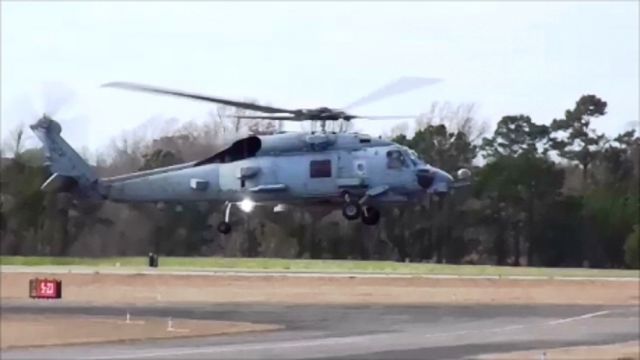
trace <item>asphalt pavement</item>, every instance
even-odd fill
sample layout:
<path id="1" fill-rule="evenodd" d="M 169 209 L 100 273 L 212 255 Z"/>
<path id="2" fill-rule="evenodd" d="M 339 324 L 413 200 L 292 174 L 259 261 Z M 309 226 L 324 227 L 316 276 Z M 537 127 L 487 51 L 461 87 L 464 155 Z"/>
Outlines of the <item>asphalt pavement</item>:
<path id="1" fill-rule="evenodd" d="M 198 338 L 143 341 L 121 343 L 8 350 L 1 353 L 2 359 L 284 359 L 471 359 L 483 354 L 573 346 L 608 344 L 636 340 L 640 337 L 639 308 L 635 306 L 537 305 L 488 305 L 466 306 L 455 305 L 403 306 L 382 306 L 226 304 L 199 305 L 179 304 L 130 307 L 126 309 L 114 306 L 90 306 L 60 302 L 9 303 L 2 304 L 2 312 L 10 314 L 72 314 L 122 316 L 128 311 L 134 316 L 171 317 L 175 319 L 205 319 L 277 324 L 285 325 L 285 330 L 256 333 Z"/>

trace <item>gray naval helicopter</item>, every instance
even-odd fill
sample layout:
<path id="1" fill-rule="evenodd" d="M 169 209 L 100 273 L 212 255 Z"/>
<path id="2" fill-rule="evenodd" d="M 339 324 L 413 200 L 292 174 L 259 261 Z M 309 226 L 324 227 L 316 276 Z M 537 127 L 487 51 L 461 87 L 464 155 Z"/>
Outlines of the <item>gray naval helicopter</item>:
<path id="1" fill-rule="evenodd" d="M 106 178 L 98 178 L 95 172 L 61 136 L 61 125 L 46 114 L 30 127 L 43 145 L 46 162 L 52 174 L 40 188 L 44 191 L 71 193 L 75 198 L 128 203 L 182 203 L 192 201 L 220 202 L 224 204 L 224 220 L 218 224 L 217 230 L 223 234 L 231 233 L 230 216 L 234 206 L 245 212 L 251 212 L 255 206 L 271 206 L 276 213 L 297 206 L 342 207 L 342 215 L 349 221 L 360 219 L 365 225 L 376 225 L 380 219 L 380 210 L 383 206 L 417 204 L 432 195 L 444 196 L 456 187 L 468 185 L 470 173 L 467 169 L 459 169 L 457 181 L 448 173 L 429 164 L 410 149 L 390 141 L 360 133 L 326 132 L 326 122 L 362 118 L 373 119 L 401 118 L 397 116 L 365 117 L 326 107 L 294 110 L 261 105 L 131 83 L 118 82 L 103 85 L 109 87 L 176 96 L 221 104 L 266 114 L 238 116 L 247 119 L 303 121 L 319 121 L 322 129 L 316 132 L 287 132 L 270 135 L 250 135 L 234 142 L 222 151 L 200 160 L 167 167 Z M 394 83 L 354 103 L 356 105 L 435 82 L 426 78 L 408 87 Z"/>

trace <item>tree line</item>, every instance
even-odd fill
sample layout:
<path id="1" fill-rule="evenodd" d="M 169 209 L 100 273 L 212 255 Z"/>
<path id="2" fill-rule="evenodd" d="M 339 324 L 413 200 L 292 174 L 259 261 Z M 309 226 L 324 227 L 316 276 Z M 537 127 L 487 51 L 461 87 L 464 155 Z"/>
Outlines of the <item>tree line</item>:
<path id="1" fill-rule="evenodd" d="M 24 148 L 24 129 L 19 128 L 12 132 L 3 149 L 0 201 L 0 252 L 5 255 L 93 256 L 142 255 L 152 250 L 162 255 L 369 259 L 421 262 L 573 267 L 639 268 L 640 224 L 640 135 L 632 129 L 611 138 L 595 130 L 592 123 L 607 113 L 607 102 L 595 95 L 583 95 L 561 118 L 552 120 L 549 125 L 537 123 L 525 114 L 506 115 L 500 119 L 493 133 L 487 133 L 485 125 L 476 119 L 472 105 L 434 104 L 431 111 L 419 117 L 411 134 L 406 126 L 397 128 L 387 137 L 414 150 L 431 164 L 453 173 L 463 166 L 472 170 L 472 185 L 443 198 L 434 197 L 422 205 L 381 209 L 384 217 L 376 228 L 344 220 L 338 209 L 328 213 L 311 209 L 275 214 L 271 209 L 256 208 L 253 213 L 235 216 L 233 234 L 219 235 L 214 228 L 223 215 L 221 203 L 152 204 L 78 203 L 64 194 L 47 194 L 38 189 L 50 174 L 42 164 L 43 157 L 41 148 Z M 280 122 L 230 121 L 229 116 L 234 109 L 219 106 L 204 123 L 190 122 L 174 130 L 149 134 L 149 128 L 158 129 L 157 121 L 115 138 L 107 149 L 96 155 L 96 170 L 103 176 L 156 168 L 202 158 L 222 149 L 233 139 L 249 133 L 268 134 L 282 130 Z M 350 123 L 335 123 L 339 131 L 349 130 Z"/>

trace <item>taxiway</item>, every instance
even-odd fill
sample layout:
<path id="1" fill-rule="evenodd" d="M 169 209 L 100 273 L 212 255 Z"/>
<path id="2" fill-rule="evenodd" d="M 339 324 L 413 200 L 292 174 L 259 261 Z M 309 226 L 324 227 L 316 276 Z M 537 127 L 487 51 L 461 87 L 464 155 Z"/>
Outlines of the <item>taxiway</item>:
<path id="1" fill-rule="evenodd" d="M 145 305 L 127 309 L 134 316 L 171 317 L 175 319 L 207 319 L 278 324 L 285 325 L 285 330 L 239 335 L 199 338 L 57 347 L 53 348 L 11 349 L 2 352 L 2 359 L 232 359 L 473 359 L 483 354 L 584 345 L 598 345 L 637 340 L 640 336 L 639 310 L 637 306 L 567 305 L 431 305 L 409 306 L 375 305 L 304 305 L 224 304 L 198 305 L 173 303 L 168 305 Z M 73 314 L 123 316 L 125 309 L 115 306 L 90 306 L 65 302 L 26 303 L 25 302 L 3 302 L 2 311 L 12 314 Z"/>

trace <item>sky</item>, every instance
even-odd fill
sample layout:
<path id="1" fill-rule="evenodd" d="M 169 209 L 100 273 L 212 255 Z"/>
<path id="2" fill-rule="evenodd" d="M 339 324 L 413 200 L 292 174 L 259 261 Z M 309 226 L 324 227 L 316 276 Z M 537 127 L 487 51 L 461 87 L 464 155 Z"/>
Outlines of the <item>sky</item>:
<path id="1" fill-rule="evenodd" d="M 525 113 L 541 124 L 562 116 L 584 94 L 596 94 L 609 103 L 608 114 L 594 122 L 597 129 L 612 136 L 639 124 L 639 1 L 542 1 L 364 2 L 318 2 L 128 1 L 104 2 L 8 1 L 1 1 L 1 129 L 3 138 L 20 123 L 30 124 L 57 102 L 56 118 L 63 124 L 63 134 L 74 147 L 103 148 L 111 138 L 156 117 L 176 117 L 184 121 L 202 121 L 213 106 L 207 103 L 99 87 L 109 81 L 131 81 L 236 99 L 254 99 L 277 107 L 343 106 L 398 77 L 419 76 L 443 79 L 437 84 L 352 110 L 359 114 L 417 114 L 427 111 L 433 102 L 475 103 L 477 117 L 493 125 L 504 115 Z M 356 129 L 377 136 L 403 121 L 357 121 Z M 299 129 L 297 123 L 286 128 Z"/>

